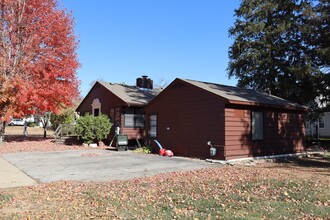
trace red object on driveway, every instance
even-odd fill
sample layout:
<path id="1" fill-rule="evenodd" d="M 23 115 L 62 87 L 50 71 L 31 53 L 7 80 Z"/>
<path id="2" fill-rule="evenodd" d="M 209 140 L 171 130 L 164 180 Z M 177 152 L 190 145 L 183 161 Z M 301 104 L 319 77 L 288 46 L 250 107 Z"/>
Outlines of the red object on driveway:
<path id="1" fill-rule="evenodd" d="M 159 155 L 161 156 L 165 156 L 166 151 L 167 150 L 163 148 L 159 150 Z"/>
<path id="2" fill-rule="evenodd" d="M 172 157 L 174 155 L 172 151 L 171 150 L 167 150 L 162 147 L 160 143 L 156 140 L 154 140 L 155 142 L 158 146 L 160 148 L 159 155 L 162 156 Z"/>
<path id="3" fill-rule="evenodd" d="M 173 156 L 173 152 L 171 150 L 167 150 L 166 149 L 165 154 L 164 156 L 171 157 Z"/>
<path id="4" fill-rule="evenodd" d="M 161 156 L 172 157 L 173 156 L 173 152 L 171 150 L 167 150 L 163 148 L 161 150 L 160 148 L 159 155 Z"/>

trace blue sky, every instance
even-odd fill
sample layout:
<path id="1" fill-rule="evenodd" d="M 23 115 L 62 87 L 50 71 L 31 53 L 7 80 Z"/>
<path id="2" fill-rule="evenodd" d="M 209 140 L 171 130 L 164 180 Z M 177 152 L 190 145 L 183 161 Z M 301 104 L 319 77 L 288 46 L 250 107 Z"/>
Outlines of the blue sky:
<path id="1" fill-rule="evenodd" d="M 78 54 L 81 67 L 78 71 L 78 77 L 81 82 L 81 95 L 85 96 L 91 87 L 91 83 L 96 80 L 134 85 L 137 78 L 143 75 L 147 75 L 158 85 L 161 81 L 170 83 L 176 78 L 183 78 L 232 85 L 236 85 L 236 79 L 229 80 L 226 73 L 228 61 L 228 48 L 233 40 L 228 37 L 228 28 L 234 24 L 234 9 L 239 6 L 239 0 L 105 0 L 86 1 L 68 0 L 60 0 L 61 5 L 73 12 L 73 16 L 76 22 L 75 31 L 79 38 L 80 44 Z"/>

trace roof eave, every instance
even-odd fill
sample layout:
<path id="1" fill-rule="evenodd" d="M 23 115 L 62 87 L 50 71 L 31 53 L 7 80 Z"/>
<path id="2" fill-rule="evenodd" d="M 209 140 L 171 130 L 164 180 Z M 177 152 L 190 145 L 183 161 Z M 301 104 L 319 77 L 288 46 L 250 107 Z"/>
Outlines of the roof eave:
<path id="1" fill-rule="evenodd" d="M 232 100 L 229 100 L 228 102 L 229 104 L 238 105 L 245 105 L 249 106 L 264 107 L 274 108 L 283 109 L 292 110 L 308 112 L 308 108 L 306 107 L 301 107 L 286 105 L 267 104 L 252 102 L 248 102 Z"/>
<path id="2" fill-rule="evenodd" d="M 75 111 L 77 111 L 88 96 L 91 92 L 97 83 L 101 84 L 102 85 L 99 81 L 96 81 L 85 96 L 81 101 L 77 107 L 76 107 Z"/>
<path id="3" fill-rule="evenodd" d="M 130 106 L 139 107 L 143 107 L 147 105 L 147 103 L 138 103 L 130 102 L 126 102 L 126 104 L 129 108 Z"/>

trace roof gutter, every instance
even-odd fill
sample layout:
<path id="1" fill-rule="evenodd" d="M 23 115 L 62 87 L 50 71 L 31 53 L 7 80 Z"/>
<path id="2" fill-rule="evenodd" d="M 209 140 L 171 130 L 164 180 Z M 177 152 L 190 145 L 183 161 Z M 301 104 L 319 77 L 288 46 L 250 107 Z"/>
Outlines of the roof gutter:
<path id="1" fill-rule="evenodd" d="M 231 100 L 228 100 L 228 102 L 229 104 L 238 105 L 257 106 L 255 107 L 268 107 L 281 109 L 285 108 L 284 109 L 300 111 L 308 112 L 308 108 L 303 106 L 301 107 L 292 106 L 288 105 L 277 105 L 267 104 L 252 102 L 247 102 Z"/>

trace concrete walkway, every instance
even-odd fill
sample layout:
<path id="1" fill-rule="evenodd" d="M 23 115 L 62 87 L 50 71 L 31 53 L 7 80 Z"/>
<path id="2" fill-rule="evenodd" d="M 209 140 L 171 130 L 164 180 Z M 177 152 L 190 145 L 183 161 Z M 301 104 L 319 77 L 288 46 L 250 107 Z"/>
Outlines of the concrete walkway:
<path id="1" fill-rule="evenodd" d="M 37 182 L 20 170 L 2 158 L 0 156 L 0 188 L 9 188 L 23 186 L 28 186 L 35 185 L 38 183 Z"/>

